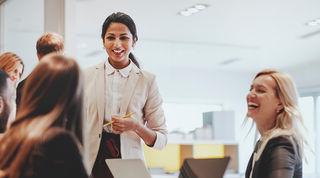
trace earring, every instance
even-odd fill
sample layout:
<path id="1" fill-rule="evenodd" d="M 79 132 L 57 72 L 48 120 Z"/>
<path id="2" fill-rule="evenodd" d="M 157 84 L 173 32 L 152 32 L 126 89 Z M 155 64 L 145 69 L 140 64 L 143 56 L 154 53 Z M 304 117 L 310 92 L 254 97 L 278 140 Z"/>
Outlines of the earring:
<path id="1" fill-rule="evenodd" d="M 283 108 L 279 109 L 277 109 L 277 114 L 281 113 L 283 110 Z"/>

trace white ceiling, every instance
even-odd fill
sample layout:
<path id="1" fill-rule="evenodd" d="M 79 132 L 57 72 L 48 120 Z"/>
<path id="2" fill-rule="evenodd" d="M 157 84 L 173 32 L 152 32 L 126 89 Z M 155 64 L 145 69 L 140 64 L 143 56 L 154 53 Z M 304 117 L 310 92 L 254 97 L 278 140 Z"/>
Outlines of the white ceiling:
<path id="1" fill-rule="evenodd" d="M 100 36 L 101 26 L 106 16 L 113 12 L 120 11 L 126 12 L 135 20 L 138 30 L 139 39 L 135 53 L 143 66 L 150 68 L 168 67 L 173 68 L 177 67 L 182 68 L 213 69 L 240 71 L 256 71 L 266 67 L 289 68 L 320 59 L 320 26 L 305 26 L 306 22 L 320 17 L 320 0 L 270 0 L 266 1 L 248 0 L 165 0 L 158 1 L 144 0 L 119 0 L 115 1 L 99 0 L 78 0 L 76 7 L 76 24 L 79 58 L 84 63 L 90 65 L 105 59 L 105 54 L 102 50 Z M 209 4 L 208 8 L 197 14 L 187 17 L 178 15 L 179 11 L 191 6 L 197 3 Z M 220 64 L 230 60 L 235 61 L 225 65 Z"/>
<path id="2" fill-rule="evenodd" d="M 320 26 L 305 26 L 306 22 L 320 17 L 320 0 L 270 0 L 266 1 L 248 0 L 170 0 L 153 1 L 149 0 L 75 0 L 76 4 L 72 10 L 74 17 L 75 44 L 75 52 L 80 63 L 84 67 L 106 60 L 106 54 L 103 50 L 100 36 L 102 23 L 107 16 L 113 12 L 120 11 L 126 12 L 135 20 L 138 30 L 139 40 L 134 51 L 144 69 L 156 74 L 159 86 L 165 100 L 213 100 L 212 103 L 230 101 L 242 101 L 247 90 L 254 73 L 263 68 L 272 67 L 283 69 L 291 73 L 300 88 L 320 88 L 320 81 L 318 77 L 320 73 Z M 13 51 L 20 55 L 26 64 L 25 77 L 37 63 L 35 48 L 36 41 L 43 32 L 44 23 L 43 0 L 31 0 L 27 1 L 15 0 L 8 0 L 4 14 L 4 50 Z M 208 9 L 189 17 L 177 15 L 179 11 L 189 7 L 197 3 L 204 3 L 210 5 Z M 225 65 L 220 64 L 228 61 L 235 61 Z"/>

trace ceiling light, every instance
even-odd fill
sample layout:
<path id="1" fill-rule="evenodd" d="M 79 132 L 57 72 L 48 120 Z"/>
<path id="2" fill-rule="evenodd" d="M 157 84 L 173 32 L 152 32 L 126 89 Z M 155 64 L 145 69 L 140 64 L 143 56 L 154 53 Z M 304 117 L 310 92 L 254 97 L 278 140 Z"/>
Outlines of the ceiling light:
<path id="1" fill-rule="evenodd" d="M 310 21 L 305 24 L 308 26 L 316 26 L 320 25 L 320 18 L 318 19 L 317 19 Z"/>
<path id="2" fill-rule="evenodd" d="M 192 14 L 188 11 L 180 11 L 179 14 L 185 16 L 190 16 Z"/>
<path id="3" fill-rule="evenodd" d="M 232 58 L 225 60 L 219 63 L 220 66 L 224 66 L 229 65 L 233 63 L 237 62 L 241 60 L 240 58 Z"/>
<path id="4" fill-rule="evenodd" d="M 180 15 L 186 16 L 190 16 L 191 15 L 199 12 L 207 8 L 208 7 L 210 6 L 206 4 L 196 4 L 192 6 L 183 10 L 178 13 Z"/>
<path id="5" fill-rule="evenodd" d="M 206 8 L 208 6 L 203 4 L 202 4 L 198 4 L 194 6 L 196 8 L 200 10 L 202 10 Z"/>
<path id="6" fill-rule="evenodd" d="M 191 14 L 199 12 L 200 11 L 196 8 L 192 7 L 187 10 L 187 11 L 191 13 Z"/>

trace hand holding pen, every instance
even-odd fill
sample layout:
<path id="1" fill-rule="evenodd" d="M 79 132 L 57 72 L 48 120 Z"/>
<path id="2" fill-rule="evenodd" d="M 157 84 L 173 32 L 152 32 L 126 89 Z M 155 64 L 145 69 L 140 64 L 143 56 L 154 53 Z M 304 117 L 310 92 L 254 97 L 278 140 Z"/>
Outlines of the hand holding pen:
<path id="1" fill-rule="evenodd" d="M 112 131 L 117 134 L 119 134 L 125 131 L 133 130 L 133 131 L 137 128 L 139 123 L 138 120 L 133 117 L 134 112 L 131 112 L 122 117 L 118 116 L 112 116 L 112 118 L 110 122 L 104 125 L 105 126 L 111 125 L 112 127 Z"/>

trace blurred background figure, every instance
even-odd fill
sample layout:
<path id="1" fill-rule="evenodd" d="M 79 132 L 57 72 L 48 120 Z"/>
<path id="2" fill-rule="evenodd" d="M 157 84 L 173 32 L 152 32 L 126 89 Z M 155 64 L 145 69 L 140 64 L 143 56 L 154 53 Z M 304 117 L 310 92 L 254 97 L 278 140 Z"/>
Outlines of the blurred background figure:
<path id="1" fill-rule="evenodd" d="M 16 86 L 22 75 L 24 70 L 24 64 L 22 60 L 17 54 L 10 52 L 6 52 L 0 55 L 0 69 L 1 69 L 7 73 L 12 81 L 14 82 L 15 86 Z"/>
<path id="2" fill-rule="evenodd" d="M 63 52 L 64 50 L 64 41 L 62 36 L 56 33 L 49 32 L 44 34 L 37 40 L 36 47 L 38 60 L 40 61 L 44 56 L 53 52 Z M 22 89 L 25 83 L 26 79 L 24 79 L 24 80 L 20 82 L 17 88 L 17 100 L 16 98 L 17 108 L 19 109 L 22 92 L 23 89 Z"/>
<path id="3" fill-rule="evenodd" d="M 52 54 L 44 57 L 32 72 L 26 81 L 21 102 L 21 107 L 17 114 L 17 117 L 0 141 L 0 177 L 3 178 L 66 178 L 83 178 L 87 177 L 80 152 L 82 140 L 82 87 L 80 71 L 79 67 L 75 60 L 60 54 Z"/>
<path id="4" fill-rule="evenodd" d="M 48 32 L 44 34 L 37 40 L 36 47 L 38 59 L 40 60 L 46 55 L 53 52 L 63 52 L 64 50 L 64 40 L 62 36 L 56 33 L 50 32 Z"/>
<path id="5" fill-rule="evenodd" d="M 0 68 L 0 135 L 2 135 L 6 130 L 6 129 L 15 118 L 16 110 L 15 100 L 16 90 L 14 86 L 14 82 L 10 79 L 8 74 L 2 70 Z"/>

